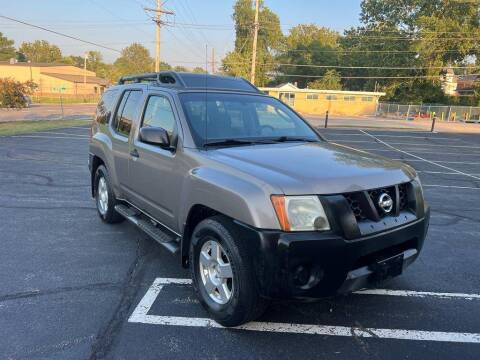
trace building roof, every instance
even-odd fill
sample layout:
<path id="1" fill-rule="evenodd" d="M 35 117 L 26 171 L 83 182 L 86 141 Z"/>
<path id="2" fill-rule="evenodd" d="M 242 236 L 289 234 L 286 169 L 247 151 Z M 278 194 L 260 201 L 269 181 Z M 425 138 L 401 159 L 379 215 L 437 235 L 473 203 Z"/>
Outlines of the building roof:
<path id="1" fill-rule="evenodd" d="M 279 88 L 273 87 L 275 88 L 259 88 L 263 91 L 267 91 L 284 92 L 282 91 L 297 93 L 303 93 L 326 94 L 349 95 L 366 96 L 374 96 L 379 97 L 387 95 L 383 92 L 378 92 L 356 91 L 330 90 L 305 89 Z"/>
<path id="2" fill-rule="evenodd" d="M 41 74 L 48 76 L 75 83 L 83 83 L 84 81 L 84 76 L 82 75 L 76 75 L 64 74 L 52 73 L 44 72 Z M 97 84 L 101 85 L 105 85 L 105 86 L 109 84 L 108 80 L 95 76 L 86 76 L 86 82 L 89 83 Z"/>
<path id="3" fill-rule="evenodd" d="M 60 63 L 41 63 L 29 62 L 31 63 L 26 62 L 22 62 L 10 63 L 10 61 L 0 61 L 0 65 L 14 66 L 35 67 L 50 67 L 69 66 L 73 66 L 75 65 Z"/>

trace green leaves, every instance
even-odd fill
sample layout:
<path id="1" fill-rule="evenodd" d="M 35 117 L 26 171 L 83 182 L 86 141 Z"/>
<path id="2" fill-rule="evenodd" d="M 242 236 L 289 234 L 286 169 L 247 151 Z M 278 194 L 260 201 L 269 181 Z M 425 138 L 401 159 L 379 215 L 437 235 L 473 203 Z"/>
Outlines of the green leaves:
<path id="1" fill-rule="evenodd" d="M 37 40 L 33 42 L 25 42 L 20 46 L 19 51 L 20 53 L 24 54 L 26 58 L 32 62 L 38 62 L 49 63 L 58 62 L 62 60 L 62 54 L 60 49 L 58 46 L 51 44 L 47 41 L 43 40 Z"/>
<path id="2" fill-rule="evenodd" d="M 14 45 L 14 41 L 9 39 L 6 37 L 0 32 L 0 61 L 3 61 L 11 59 L 16 57 L 16 53 Z"/>

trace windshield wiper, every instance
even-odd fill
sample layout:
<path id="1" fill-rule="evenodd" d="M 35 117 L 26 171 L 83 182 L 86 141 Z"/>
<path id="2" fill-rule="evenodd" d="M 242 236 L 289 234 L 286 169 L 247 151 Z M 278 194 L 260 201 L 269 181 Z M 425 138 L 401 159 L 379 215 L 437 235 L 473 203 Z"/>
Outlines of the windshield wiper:
<path id="1" fill-rule="evenodd" d="M 231 146 L 248 145 L 255 144 L 255 142 L 250 140 L 234 139 L 225 139 L 221 140 L 209 141 L 204 143 L 204 147 L 213 146 Z"/>
<path id="2" fill-rule="evenodd" d="M 318 139 L 300 137 L 282 136 L 277 138 L 271 139 L 271 141 L 278 142 L 318 142 Z"/>

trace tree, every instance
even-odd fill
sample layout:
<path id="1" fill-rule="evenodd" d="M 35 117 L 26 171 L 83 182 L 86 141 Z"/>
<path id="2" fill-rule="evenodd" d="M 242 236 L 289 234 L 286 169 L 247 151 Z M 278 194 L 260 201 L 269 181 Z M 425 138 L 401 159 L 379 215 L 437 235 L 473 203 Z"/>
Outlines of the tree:
<path id="1" fill-rule="evenodd" d="M 62 60 L 62 54 L 60 49 L 58 46 L 51 44 L 47 41 L 43 40 L 37 40 L 33 42 L 25 42 L 20 46 L 19 51 L 20 53 L 24 54 L 27 59 L 33 62 L 42 62 L 49 63 L 58 62 Z"/>
<path id="2" fill-rule="evenodd" d="M 82 67 L 83 69 L 84 63 L 84 58 L 80 56 L 79 56 L 69 55 L 71 56 L 63 57 L 61 61 L 61 62 L 66 64 L 78 67 Z"/>
<path id="3" fill-rule="evenodd" d="M 36 86 L 33 82 L 28 82 L 22 83 L 9 78 L 0 78 L 0 108 L 22 108 L 26 107 L 27 103 L 25 96 L 32 94 Z"/>
<path id="4" fill-rule="evenodd" d="M 336 90 L 342 90 L 341 78 L 339 73 L 334 70 L 327 70 L 322 78 L 308 83 L 308 89 L 315 89 Z"/>
<path id="5" fill-rule="evenodd" d="M 174 69 L 174 71 L 179 72 L 188 72 L 188 69 L 186 67 L 182 66 L 175 66 Z"/>
<path id="6" fill-rule="evenodd" d="M 14 41 L 9 39 L 6 37 L 0 32 L 0 61 L 8 60 L 12 58 L 16 58 L 16 52 L 14 46 Z"/>
<path id="7" fill-rule="evenodd" d="M 277 56 L 276 60 L 281 64 L 289 64 L 287 65 L 278 65 L 278 74 L 276 82 L 280 83 L 289 81 L 298 83 L 300 87 L 305 87 L 309 79 L 308 76 L 312 76 L 312 79 L 318 76 L 324 76 L 326 72 L 327 68 L 323 67 L 315 67 L 316 65 L 329 66 L 336 66 L 338 63 L 338 54 L 339 46 L 338 41 L 340 36 L 339 33 L 326 28 L 308 24 L 301 24 L 289 30 L 289 33 L 285 41 L 285 51 Z M 299 75 L 298 77 L 292 76 L 289 74 Z M 290 75 L 284 77 L 282 74 Z"/>
<path id="8" fill-rule="evenodd" d="M 142 45 L 137 43 L 133 43 L 133 44 L 123 49 L 119 58 L 114 62 L 112 71 L 109 75 L 115 78 L 111 80 L 117 79 L 122 76 L 137 74 L 143 73 L 152 72 L 154 68 L 154 61 L 151 56 L 147 48 Z"/>
<path id="9" fill-rule="evenodd" d="M 192 72 L 195 73 L 206 73 L 206 70 L 204 68 L 200 67 L 197 67 L 193 68 Z"/>
<path id="10" fill-rule="evenodd" d="M 255 11 L 252 6 L 252 0 L 237 0 L 234 7 L 233 19 L 235 23 L 235 30 L 236 34 L 235 45 L 235 49 L 227 54 L 222 61 L 222 68 L 224 72 L 230 75 L 250 78 L 253 38 Z M 257 55 L 257 62 L 256 73 L 257 85 L 262 86 L 268 81 L 270 72 L 274 71 L 274 56 L 276 52 L 280 50 L 283 40 L 279 17 L 275 14 L 261 1 L 260 5 L 259 18 L 260 27 L 258 32 Z"/>

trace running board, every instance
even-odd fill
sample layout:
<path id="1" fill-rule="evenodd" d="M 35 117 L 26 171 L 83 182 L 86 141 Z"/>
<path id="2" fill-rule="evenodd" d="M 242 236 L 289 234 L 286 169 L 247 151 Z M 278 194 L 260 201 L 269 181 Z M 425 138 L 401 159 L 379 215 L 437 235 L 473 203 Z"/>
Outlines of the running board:
<path id="1" fill-rule="evenodd" d="M 175 237 L 171 235 L 166 231 L 162 230 L 159 226 L 154 225 L 151 220 L 146 220 L 142 214 L 134 208 L 123 205 L 116 205 L 115 208 L 116 211 L 151 237 L 160 244 L 164 246 L 167 250 L 174 254 L 179 251 L 179 244 Z"/>

